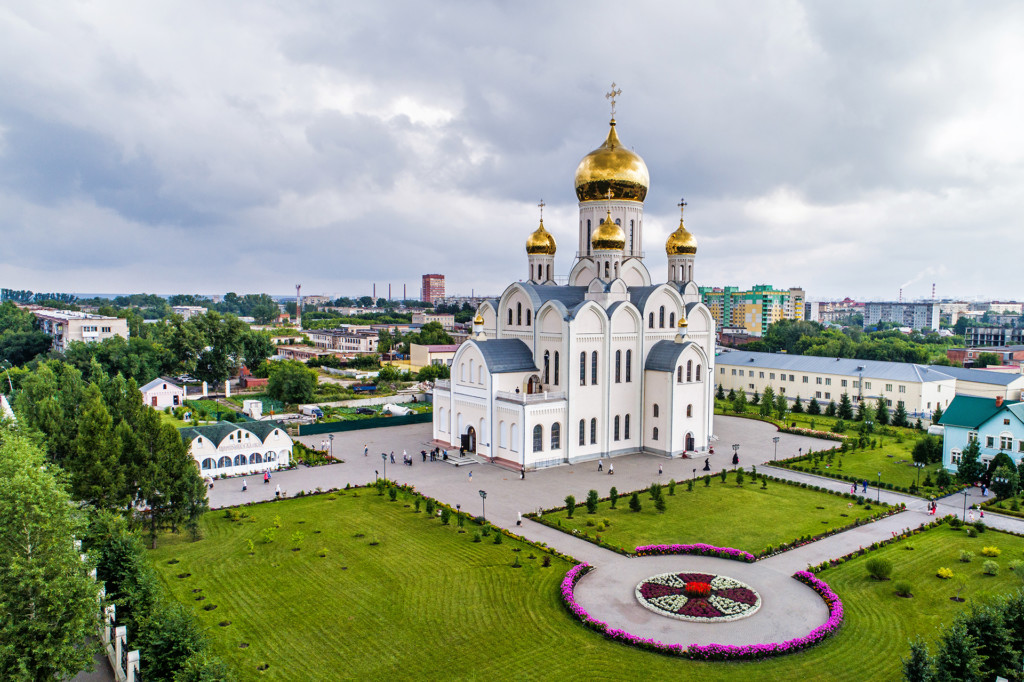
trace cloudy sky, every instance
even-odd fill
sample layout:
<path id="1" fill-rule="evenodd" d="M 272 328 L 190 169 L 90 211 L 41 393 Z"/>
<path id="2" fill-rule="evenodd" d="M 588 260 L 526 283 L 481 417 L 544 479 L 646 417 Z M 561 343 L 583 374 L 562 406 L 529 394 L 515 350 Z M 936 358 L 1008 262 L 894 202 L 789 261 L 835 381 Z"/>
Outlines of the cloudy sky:
<path id="1" fill-rule="evenodd" d="M 565 275 L 577 248 L 575 166 L 606 135 L 609 110 L 604 94 L 614 80 L 622 90 L 617 115 L 621 139 L 646 159 L 652 181 L 645 207 L 645 249 L 656 280 L 665 278 L 664 240 L 678 222 L 678 200 L 687 197 L 686 224 L 700 242 L 696 271 L 700 284 L 804 286 L 810 298 L 884 298 L 928 296 L 935 281 L 939 296 L 1024 298 L 1024 39 L 1024 2 L 631 2 L 230 2 L 12 1 L 0 6 L 0 286 L 38 291 L 195 293 L 289 292 L 300 281 L 305 293 L 368 294 L 372 283 L 417 295 L 422 272 L 445 273 L 450 293 L 496 293 L 525 274 L 524 238 L 537 226 L 537 201 L 546 201 L 545 224 L 558 240 L 557 268 Z"/>

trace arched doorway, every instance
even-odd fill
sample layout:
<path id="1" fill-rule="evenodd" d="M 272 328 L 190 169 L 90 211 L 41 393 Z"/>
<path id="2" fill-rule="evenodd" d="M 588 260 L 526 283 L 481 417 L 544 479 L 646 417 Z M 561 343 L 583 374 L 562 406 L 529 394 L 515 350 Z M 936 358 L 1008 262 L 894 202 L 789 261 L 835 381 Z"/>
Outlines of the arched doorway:
<path id="1" fill-rule="evenodd" d="M 529 379 L 527 385 L 527 394 L 532 394 L 544 392 L 540 378 L 536 375 L 532 375 Z"/>
<path id="2" fill-rule="evenodd" d="M 466 433 L 461 436 L 461 446 L 466 452 L 475 453 L 476 447 L 476 432 L 473 426 L 469 426 Z"/>
<path id="3" fill-rule="evenodd" d="M 695 450 L 695 441 L 694 437 L 692 433 L 687 433 L 685 440 L 685 450 L 688 452 Z"/>

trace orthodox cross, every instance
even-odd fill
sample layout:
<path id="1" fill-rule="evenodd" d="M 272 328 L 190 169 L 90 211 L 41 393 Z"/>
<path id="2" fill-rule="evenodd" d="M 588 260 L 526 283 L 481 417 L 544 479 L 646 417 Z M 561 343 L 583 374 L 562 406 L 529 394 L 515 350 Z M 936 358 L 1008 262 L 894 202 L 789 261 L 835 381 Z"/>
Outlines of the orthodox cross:
<path id="1" fill-rule="evenodd" d="M 680 207 L 681 211 L 681 217 L 683 213 L 687 204 L 687 203 L 683 197 L 677 205 Z"/>
<path id="2" fill-rule="evenodd" d="M 542 198 L 537 206 L 540 208 L 540 219 L 542 223 L 543 217 L 543 209 L 546 204 L 545 203 Z"/>
<path id="3" fill-rule="evenodd" d="M 605 194 L 607 200 L 610 201 L 613 199 L 613 193 L 611 189 L 610 189 L 606 192 L 606 196 Z"/>
<path id="4" fill-rule="evenodd" d="M 616 97 L 622 94 L 622 89 L 616 89 L 616 84 L 613 82 L 611 85 L 611 92 L 606 93 L 605 97 L 610 100 L 611 105 L 611 109 L 612 119 L 615 115 Z"/>

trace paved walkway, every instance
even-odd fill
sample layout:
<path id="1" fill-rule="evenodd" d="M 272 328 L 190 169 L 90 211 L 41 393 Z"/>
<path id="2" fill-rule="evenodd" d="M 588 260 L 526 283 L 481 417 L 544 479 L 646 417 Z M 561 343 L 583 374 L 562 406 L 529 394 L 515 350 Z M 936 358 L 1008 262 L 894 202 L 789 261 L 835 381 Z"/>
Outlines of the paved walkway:
<path id="1" fill-rule="evenodd" d="M 592 487 L 605 496 L 613 484 L 622 492 L 644 488 L 654 481 L 684 480 L 703 474 L 704 458 L 683 460 L 640 454 L 614 458 L 615 475 L 597 472 L 596 462 L 555 467 L 526 474 L 525 480 L 507 469 L 482 463 L 458 467 L 442 462 L 421 462 L 420 451 L 431 449 L 429 423 L 334 434 L 334 455 L 346 461 L 341 464 L 279 472 L 267 486 L 258 478 L 247 478 L 248 491 L 242 492 L 240 478 L 217 480 L 209 498 L 213 508 L 273 498 L 277 484 L 288 497 L 303 491 L 372 483 L 377 475 L 415 486 L 418 491 L 475 515 L 484 514 L 494 524 L 515 530 L 534 542 L 542 542 L 598 568 L 579 582 L 576 596 L 592 615 L 633 633 L 681 643 L 716 642 L 738 644 L 773 641 L 804 635 L 828 618 L 824 603 L 813 591 L 790 577 L 794 572 L 850 552 L 930 520 L 926 500 L 870 487 L 864 497 L 908 505 L 906 511 L 753 564 L 701 557 L 625 557 L 528 519 L 516 529 L 517 514 L 562 505 L 567 493 L 582 501 Z M 657 616 L 637 603 L 632 590 L 643 577 L 679 569 L 705 570 L 736 577 L 762 593 L 762 610 L 749 618 L 729 623 L 702 625 Z M 777 432 L 773 426 L 754 420 L 716 416 L 716 454 L 707 458 L 712 472 L 731 467 L 732 444 L 739 444 L 740 466 L 758 465 L 758 470 L 779 478 L 811 484 L 842 492 L 849 492 L 849 483 L 770 466 L 771 460 L 833 445 L 826 441 Z M 984 522 L 994 527 L 1024 533 L 1024 520 L 987 514 Z M 940 500 L 938 515 L 963 513 L 964 495 L 958 494 Z M 319 447 L 324 435 L 300 437 L 305 444 Z M 980 490 L 969 490 L 967 506 L 981 501 Z M 403 450 L 415 458 L 412 466 L 401 465 Z M 388 454 L 387 463 L 382 462 L 381 451 Z M 488 492 L 484 503 L 478 491 Z M 777 449 L 771 438 L 780 437 Z M 397 463 L 389 462 L 393 450 Z"/>

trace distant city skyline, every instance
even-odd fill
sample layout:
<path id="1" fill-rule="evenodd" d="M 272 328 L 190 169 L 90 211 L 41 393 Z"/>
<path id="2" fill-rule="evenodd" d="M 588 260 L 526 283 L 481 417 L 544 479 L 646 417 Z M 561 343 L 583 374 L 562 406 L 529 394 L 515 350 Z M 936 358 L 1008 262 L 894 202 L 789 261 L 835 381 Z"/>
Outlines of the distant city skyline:
<path id="1" fill-rule="evenodd" d="M 1024 92 L 1017 82 L 1024 63 L 1024 4 L 917 2 L 889 4 L 773 2 L 732 4 L 638 2 L 625 11 L 614 3 L 567 4 L 411 3 L 281 5 L 263 2 L 121 4 L 101 1 L 85 4 L 25 4 L 0 10 L 0 222 L 0 287 L 40 291 L 289 292 L 299 280 L 310 293 L 365 292 L 402 272 L 409 299 L 418 297 L 420 273 L 442 272 L 452 295 L 493 294 L 524 275 L 524 241 L 537 224 L 541 198 L 546 228 L 557 239 L 556 274 L 567 275 L 575 252 L 577 209 L 571 176 L 580 158 L 603 142 L 610 113 L 604 95 L 613 80 L 622 91 L 616 116 L 621 140 L 645 158 L 652 179 L 644 211 L 645 260 L 651 272 L 665 272 L 664 241 L 678 223 L 678 200 L 687 197 L 686 224 L 699 242 L 695 279 L 703 286 L 767 284 L 804 287 L 810 299 L 897 300 L 928 299 L 935 281 L 939 299 L 1024 299 L 1024 272 L 1014 261 L 1024 240 Z"/>

